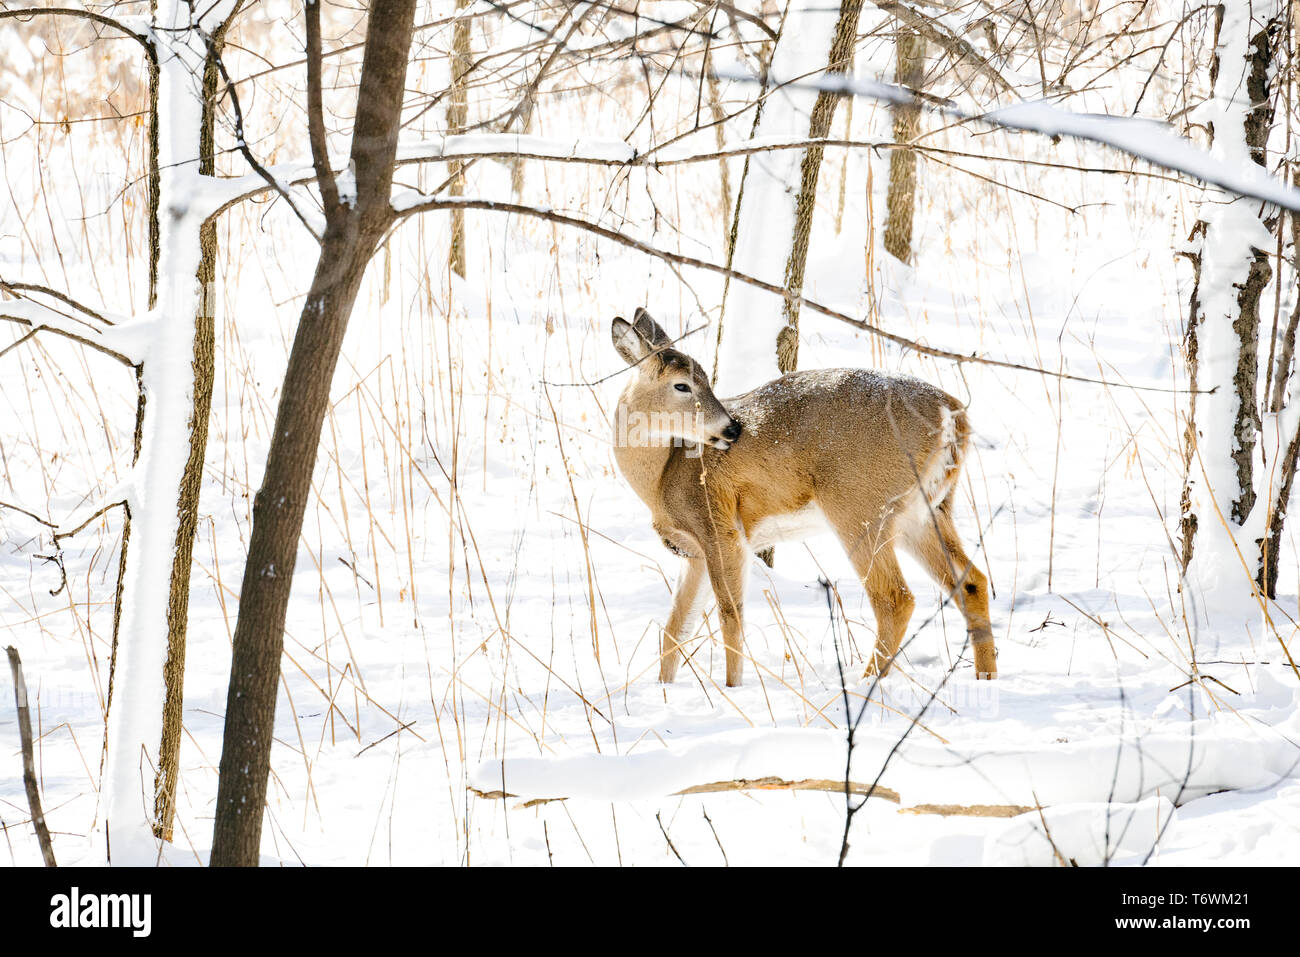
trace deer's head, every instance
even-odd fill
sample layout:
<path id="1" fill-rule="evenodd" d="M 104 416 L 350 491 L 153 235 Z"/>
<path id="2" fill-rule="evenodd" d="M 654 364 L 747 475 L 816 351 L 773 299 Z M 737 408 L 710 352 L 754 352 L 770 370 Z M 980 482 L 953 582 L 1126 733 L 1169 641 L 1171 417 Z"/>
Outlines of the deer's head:
<path id="1" fill-rule="evenodd" d="M 633 323 L 617 317 L 612 321 L 611 338 L 616 351 L 632 368 L 633 378 L 620 398 L 616 421 L 616 442 L 625 445 L 668 445 L 681 441 L 709 445 L 724 451 L 741 436 L 742 425 L 733 418 L 714 394 L 707 375 L 699 363 L 684 353 L 671 347 L 671 339 L 643 308 L 637 307 Z"/>

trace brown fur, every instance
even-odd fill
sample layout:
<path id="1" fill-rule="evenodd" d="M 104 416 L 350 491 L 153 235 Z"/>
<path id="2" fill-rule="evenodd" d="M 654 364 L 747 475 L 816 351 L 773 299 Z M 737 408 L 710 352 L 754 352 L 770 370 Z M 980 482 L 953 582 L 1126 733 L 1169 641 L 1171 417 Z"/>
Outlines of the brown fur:
<path id="1" fill-rule="evenodd" d="M 638 308 L 634 325 L 616 318 L 611 332 L 617 349 L 635 369 L 616 412 L 616 459 L 628 482 L 651 510 L 653 525 L 668 546 L 683 557 L 683 569 L 662 641 L 660 681 L 672 682 L 680 660 L 679 643 L 692 631 L 706 574 L 717 600 L 726 650 L 728 686 L 740 684 L 743 671 L 743 596 L 750 551 L 804 533 L 803 522 L 815 507 L 841 541 L 869 596 L 878 624 L 878 641 L 867 673 L 885 674 L 897 653 L 915 604 L 895 558 L 894 547 L 901 544 L 953 598 L 966 619 L 979 678 L 996 677 L 995 649 L 989 619 L 987 579 L 966 556 L 951 517 L 953 494 L 969 441 L 970 428 L 964 408 L 955 398 L 920 380 L 857 369 L 814 370 L 791 373 L 723 403 L 716 398 L 700 365 L 672 347 L 667 336 L 646 312 Z M 674 435 L 659 434 L 654 443 L 622 441 L 630 434 L 622 425 L 656 416 Z"/>

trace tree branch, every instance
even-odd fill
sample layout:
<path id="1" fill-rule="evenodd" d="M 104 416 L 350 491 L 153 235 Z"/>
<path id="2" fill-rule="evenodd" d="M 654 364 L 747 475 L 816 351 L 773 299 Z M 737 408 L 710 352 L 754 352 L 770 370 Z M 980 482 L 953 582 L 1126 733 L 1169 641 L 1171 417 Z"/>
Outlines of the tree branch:
<path id="1" fill-rule="evenodd" d="M 459 208 L 500 212 L 537 218 L 577 228 L 668 262 L 704 270 L 744 283 L 783 298 L 794 298 L 804 307 L 921 354 L 962 364 L 969 363 L 1033 373 L 1059 379 L 1113 387 L 1119 385 L 1130 390 L 1169 393 L 1184 393 L 1188 390 L 1150 386 L 1137 386 L 1060 372 L 1028 365 L 939 349 L 896 334 L 796 293 L 787 291 L 784 287 L 712 262 L 657 248 L 647 243 L 586 219 L 556 212 L 552 210 L 482 199 L 451 197 L 422 197 L 396 208 L 398 222 L 418 213 Z"/>
<path id="2" fill-rule="evenodd" d="M 0 508 L 7 509 L 18 512 L 30 518 L 39 524 L 53 530 L 58 528 L 56 523 L 41 517 L 26 509 L 7 502 L 0 501 Z"/>
<path id="3" fill-rule="evenodd" d="M 20 20 L 29 19 L 37 15 L 70 17 L 86 20 L 112 29 L 142 44 L 150 56 L 154 56 L 153 45 L 146 34 L 134 31 L 117 19 L 83 9 L 73 8 L 49 7 L 0 10 L 0 20 L 15 18 Z"/>
<path id="4" fill-rule="evenodd" d="M 204 34 L 204 39 L 210 54 L 226 86 L 226 91 L 230 98 L 235 124 L 236 146 L 249 165 L 268 185 L 272 189 L 285 200 L 294 214 L 318 243 L 322 240 L 322 232 L 308 218 L 295 201 L 288 191 L 262 163 L 253 154 L 246 141 L 243 113 L 235 86 L 228 73 L 216 43 L 212 36 Z"/>
<path id="5" fill-rule="evenodd" d="M 114 508 L 127 505 L 126 500 L 117 500 L 106 504 L 97 509 L 74 528 L 67 531 L 55 531 L 53 537 L 56 544 L 65 538 L 71 537 L 83 530 L 95 520 Z"/>
<path id="6" fill-rule="evenodd" d="M 321 70 L 322 66 L 322 51 L 320 9 L 320 0 L 305 0 L 306 40 L 307 108 L 309 138 L 318 187 L 320 191 L 327 220 L 334 215 L 339 203 L 338 187 L 330 168 L 324 119 Z M 235 94 L 232 86 L 232 102 Z"/>
<path id="7" fill-rule="evenodd" d="M 870 0 L 877 8 L 903 22 L 942 48 L 956 61 L 969 62 L 978 72 L 987 77 L 1006 94 L 1019 99 L 1015 89 L 989 61 L 975 50 L 969 42 L 952 34 L 941 24 L 911 7 L 895 0 Z"/>
<path id="8" fill-rule="evenodd" d="M 22 298 L 30 299 L 30 295 L 22 295 L 26 293 L 36 293 L 48 296 L 92 317 L 107 326 L 111 326 L 115 324 L 95 310 L 73 299 L 64 293 L 46 286 L 30 283 L 10 283 L 0 278 L 0 289 Z"/>
<path id="9" fill-rule="evenodd" d="M 95 350 L 124 364 L 133 367 L 139 364 L 136 359 L 109 347 L 97 340 L 76 332 L 62 325 L 43 320 L 37 316 L 13 309 L 17 304 L 0 302 L 0 320 L 13 322 L 29 327 L 31 331 L 4 349 L 0 356 L 31 338 L 35 333 L 43 330 L 48 331 Z M 30 304 L 53 315 L 79 322 L 75 317 L 70 317 L 32 300 Z M 99 334 L 99 330 L 83 322 L 92 333 Z"/>

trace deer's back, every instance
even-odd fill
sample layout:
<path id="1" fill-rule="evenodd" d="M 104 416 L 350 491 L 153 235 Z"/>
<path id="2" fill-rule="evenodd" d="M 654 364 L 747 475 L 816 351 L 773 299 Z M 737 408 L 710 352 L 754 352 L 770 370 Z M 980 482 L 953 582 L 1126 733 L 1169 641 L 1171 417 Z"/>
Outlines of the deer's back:
<path id="1" fill-rule="evenodd" d="M 962 403 L 939 388 L 921 380 L 860 369 L 832 369 L 793 372 L 723 403 L 745 429 L 738 443 L 717 458 L 721 470 L 735 476 L 736 489 L 742 498 L 757 492 L 771 498 L 770 486 L 781 486 L 786 505 L 802 506 L 810 498 L 842 487 L 860 495 L 878 495 L 883 499 L 903 495 L 916 485 L 944 448 L 963 445 L 967 429 Z"/>

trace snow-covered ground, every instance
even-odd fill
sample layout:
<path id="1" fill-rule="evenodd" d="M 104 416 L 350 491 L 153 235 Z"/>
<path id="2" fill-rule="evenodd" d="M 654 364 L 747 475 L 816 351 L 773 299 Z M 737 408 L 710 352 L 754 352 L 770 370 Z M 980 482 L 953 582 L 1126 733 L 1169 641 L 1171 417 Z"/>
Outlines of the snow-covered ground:
<path id="1" fill-rule="evenodd" d="M 263 860 L 283 864 L 834 864 L 845 832 L 843 794 L 768 790 L 671 796 L 691 786 L 742 778 L 843 779 L 847 754 L 845 689 L 854 710 L 872 693 L 855 735 L 850 778 L 897 791 L 899 803 L 874 798 L 853 818 L 848 864 L 1277 864 L 1300 853 L 1300 686 L 1279 642 L 1292 643 L 1300 569 L 1289 541 L 1271 626 L 1199 630 L 1176 571 L 1183 371 L 1178 353 L 1189 278 L 1172 253 L 1186 233 L 1189 189 L 1164 179 L 978 165 L 1044 201 L 923 160 L 914 270 L 880 251 L 887 160 L 828 150 L 805 295 L 927 344 L 1105 381 L 1101 384 L 920 357 L 805 309 L 801 367 L 868 366 L 926 377 L 967 402 L 977 437 L 958 496 L 958 528 L 991 580 L 1000 679 L 978 684 L 962 652 L 964 625 L 915 565 L 903 564 L 918 599 L 902 664 L 876 688 L 861 675 L 876 627 L 867 600 L 834 538 L 778 546 L 775 569 L 753 563 L 747 598 L 745 686 L 724 688 L 721 639 L 711 611 L 675 684 L 657 683 L 658 630 L 677 568 L 612 461 L 609 420 L 623 377 L 581 387 L 620 369 L 608 324 L 644 304 L 674 336 L 712 317 L 722 282 L 538 220 L 470 212 L 469 280 L 447 276 L 444 218 L 412 222 L 379 254 L 353 317 L 323 438 L 289 615 Z M 283 208 L 231 212 L 223 225 L 217 375 L 191 597 L 178 825 L 167 864 L 204 863 L 209 848 L 230 654 L 251 511 L 312 244 Z M 46 530 L 18 512 L 0 509 L 0 641 L 21 649 L 37 728 L 40 783 L 60 863 L 104 861 L 98 784 L 120 520 L 112 514 L 63 544 L 64 588 Z M 129 463 L 133 391 L 129 375 L 57 345 L 4 355 L 0 379 L 5 500 L 60 521 L 112 486 Z M 715 163 L 619 173 L 530 161 L 523 201 L 598 216 L 654 242 L 721 263 L 723 226 Z M 0 680 L 0 862 L 39 864 L 18 765 L 18 736 L 7 673 Z M 1059 164 L 1125 166 L 1103 147 L 953 132 L 948 146 L 1047 153 Z M 88 254 L 68 254 L 72 282 L 94 276 L 109 303 L 128 288 Z M 908 812 L 936 804 L 1040 806 L 1015 818 Z M 510 168 L 484 160 L 471 175 L 472 193 L 508 194 Z M 860 102 L 854 132 L 880 133 L 888 115 Z M 713 327 L 680 344 L 711 365 Z M 20 269 L 10 235 L 0 245 L 5 274 Z"/>

